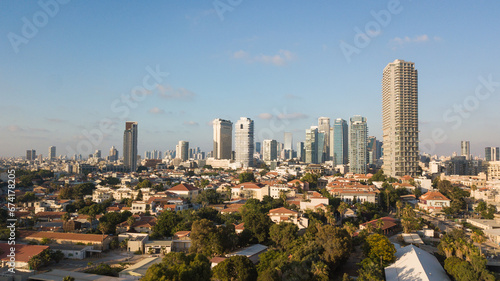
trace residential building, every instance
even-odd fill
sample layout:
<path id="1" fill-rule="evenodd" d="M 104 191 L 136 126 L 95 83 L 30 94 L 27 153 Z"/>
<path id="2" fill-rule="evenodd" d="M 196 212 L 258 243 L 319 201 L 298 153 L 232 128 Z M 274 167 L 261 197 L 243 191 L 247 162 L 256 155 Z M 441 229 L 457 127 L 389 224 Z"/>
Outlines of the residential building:
<path id="1" fill-rule="evenodd" d="M 348 144 L 349 135 L 347 122 L 344 119 L 338 118 L 334 120 L 333 129 L 333 155 L 334 165 L 348 164 L 349 161 L 348 150 L 349 145 Z"/>
<path id="2" fill-rule="evenodd" d="M 297 158 L 302 162 L 305 162 L 305 143 L 303 142 L 297 142 L 296 147 L 297 154 Z"/>
<path id="3" fill-rule="evenodd" d="M 181 197 L 186 198 L 194 199 L 198 194 L 199 193 L 199 189 L 190 184 L 185 183 L 181 183 L 169 189 L 168 188 L 168 192 L 174 193 Z"/>
<path id="4" fill-rule="evenodd" d="M 486 147 L 485 150 L 485 160 L 488 161 L 500 161 L 500 148 L 498 147 Z"/>
<path id="5" fill-rule="evenodd" d="M 287 209 L 283 207 L 279 207 L 281 208 L 271 209 L 268 214 L 270 218 L 274 223 L 279 224 L 283 222 L 292 223 L 296 225 L 300 229 L 298 230 L 304 229 L 308 227 L 308 219 L 300 216 L 300 213 L 292 210 Z"/>
<path id="6" fill-rule="evenodd" d="M 269 195 L 270 193 L 270 189 L 268 185 L 266 185 L 258 183 L 246 182 L 248 183 L 241 183 L 231 188 L 231 198 L 234 199 L 244 198 L 247 199 L 252 198 L 260 200 L 263 200 L 264 196 Z"/>
<path id="7" fill-rule="evenodd" d="M 138 145 L 138 123 L 136 122 L 127 121 L 126 124 L 124 134 L 123 146 L 124 162 L 124 166 L 131 172 L 135 172 L 137 169 L 137 159 L 138 153 L 137 149 Z"/>
<path id="8" fill-rule="evenodd" d="M 419 140 L 418 117 L 418 75 L 413 62 L 407 62 L 403 60 L 396 60 L 384 67 L 382 82 L 382 113 L 383 145 L 383 169 L 385 174 L 392 177 L 405 175 L 416 176 L 419 172 L 419 153 L 418 144 Z"/>
<path id="9" fill-rule="evenodd" d="M 178 145 L 176 145 L 176 158 L 181 159 L 181 161 L 187 161 L 189 158 L 189 142 L 181 140 L 181 141 L 178 142 Z"/>
<path id="10" fill-rule="evenodd" d="M 31 161 L 37 160 L 36 159 L 36 150 L 32 149 L 28 150 L 27 149 L 26 156 L 26 160 Z"/>
<path id="11" fill-rule="evenodd" d="M 318 163 L 318 131 L 317 127 L 313 126 L 312 125 L 310 129 L 306 129 L 306 137 L 304 146 L 305 154 L 305 158 L 304 156 L 305 163 L 309 163 L 316 164 Z"/>
<path id="12" fill-rule="evenodd" d="M 293 134 L 290 132 L 284 132 L 284 149 L 287 150 L 293 150 L 292 143 L 293 145 Z"/>
<path id="13" fill-rule="evenodd" d="M 244 167 L 253 167 L 254 163 L 253 157 L 254 149 L 254 121 L 249 118 L 241 117 L 237 122 L 235 128 L 235 162 L 240 163 Z"/>
<path id="14" fill-rule="evenodd" d="M 49 160 L 54 160 L 56 157 L 56 148 L 55 146 L 51 146 L 50 145 L 49 150 L 48 156 Z"/>
<path id="15" fill-rule="evenodd" d="M 419 208 L 425 209 L 425 210 L 433 212 L 436 211 L 441 211 L 443 208 L 450 207 L 451 200 L 438 191 L 429 191 L 421 196 L 418 204 Z"/>
<path id="16" fill-rule="evenodd" d="M 277 148 L 278 144 L 276 140 L 263 140 L 262 145 L 263 143 L 263 150 L 262 157 L 263 161 L 272 161 L 277 160 L 278 153 L 277 152 Z"/>
<path id="17" fill-rule="evenodd" d="M 319 162 L 329 161 L 330 159 L 330 118 L 326 117 L 321 117 L 319 118 L 318 119 L 318 133 L 322 133 L 324 137 L 323 142 L 322 153 L 321 158 L 317 158 L 323 160 Z"/>
<path id="18" fill-rule="evenodd" d="M 461 156 L 465 156 L 466 160 L 471 160 L 470 147 L 470 141 L 461 141 Z"/>
<path id="19" fill-rule="evenodd" d="M 355 174 L 367 174 L 367 145 L 368 129 L 366 119 L 367 118 L 357 115 L 350 119 L 349 144 L 349 171 Z"/>
<path id="20" fill-rule="evenodd" d="M 108 161 L 115 162 L 113 161 L 117 161 L 119 156 L 118 151 L 113 145 L 110 149 L 108 159 Z"/>
<path id="21" fill-rule="evenodd" d="M 213 159 L 231 159 L 232 149 L 232 127 L 233 123 L 231 121 L 222 119 L 215 119 L 213 122 Z"/>

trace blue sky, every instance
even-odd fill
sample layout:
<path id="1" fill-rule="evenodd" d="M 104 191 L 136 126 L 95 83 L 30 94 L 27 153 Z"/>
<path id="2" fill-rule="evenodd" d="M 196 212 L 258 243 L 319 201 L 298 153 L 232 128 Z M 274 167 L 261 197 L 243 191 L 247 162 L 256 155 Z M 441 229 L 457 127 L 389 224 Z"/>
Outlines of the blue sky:
<path id="1" fill-rule="evenodd" d="M 355 115 L 367 116 L 370 135 L 381 138 L 381 81 L 383 67 L 396 59 L 413 61 L 419 73 L 419 108 L 421 151 L 447 155 L 460 150 L 460 140 L 470 140 L 472 154 L 484 156 L 484 146 L 500 146 L 498 125 L 500 97 L 500 56 L 498 31 L 500 3 L 496 1 L 307 1 L 69 1 L 41 0 L 48 8 L 34 1 L 0 1 L 0 111 L 2 116 L 0 156 L 22 156 L 29 147 L 46 156 L 49 145 L 56 145 L 58 155 L 100 149 L 106 156 L 111 145 L 117 146 L 121 156 L 124 124 L 127 120 L 139 121 L 139 151 L 173 149 L 179 140 L 188 140 L 191 147 L 199 146 L 207 152 L 212 148 L 211 119 L 222 118 L 237 121 L 241 115 L 255 120 L 256 142 L 270 137 L 283 142 L 283 131 L 293 131 L 294 142 L 304 139 L 305 129 L 316 124 L 318 116 L 347 119 Z M 129 105 L 120 98 L 153 82 L 157 84 Z M 112 129 L 99 129 L 99 124 L 107 119 L 113 122 Z M 352 55 L 346 56 L 340 46 L 351 46 Z M 354 40 L 356 36 L 370 39 L 363 42 Z M 150 71 L 162 73 L 155 80 Z M 379 19 L 374 14 L 391 16 Z"/>

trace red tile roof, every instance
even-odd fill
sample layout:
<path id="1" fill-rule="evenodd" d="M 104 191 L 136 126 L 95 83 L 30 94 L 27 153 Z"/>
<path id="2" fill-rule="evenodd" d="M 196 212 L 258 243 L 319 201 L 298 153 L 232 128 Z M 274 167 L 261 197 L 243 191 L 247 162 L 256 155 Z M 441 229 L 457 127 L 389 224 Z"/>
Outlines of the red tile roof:
<path id="1" fill-rule="evenodd" d="M 15 260 L 18 262 L 28 262 L 30 258 L 41 253 L 43 251 L 49 248 L 49 246 L 35 245 L 16 244 L 15 246 L 8 245 L 7 243 L 0 243 L 0 260 L 8 262 L 11 258 L 6 256 L 10 254 L 10 248 L 13 247 L 15 248 Z"/>
<path id="2" fill-rule="evenodd" d="M 283 207 L 281 207 L 279 208 L 273 209 L 269 211 L 269 214 L 297 214 L 297 212 L 292 210 L 287 209 Z"/>
<path id="3" fill-rule="evenodd" d="M 170 191 L 190 191 L 197 190 L 199 189 L 189 184 L 187 184 L 181 183 L 183 184 L 179 184 L 167 190 Z"/>
<path id="4" fill-rule="evenodd" d="M 37 239 L 46 238 L 54 240 L 80 241 L 96 242 L 103 243 L 101 242 L 109 236 L 105 235 L 95 234 L 90 234 L 68 233 L 45 232 L 25 231 L 21 231 L 20 234 L 21 237 L 27 239 Z"/>
<path id="5" fill-rule="evenodd" d="M 424 194 L 419 198 L 422 200 L 443 200 L 450 201 L 450 199 L 449 199 L 443 195 L 443 194 L 438 191 L 430 191 Z"/>

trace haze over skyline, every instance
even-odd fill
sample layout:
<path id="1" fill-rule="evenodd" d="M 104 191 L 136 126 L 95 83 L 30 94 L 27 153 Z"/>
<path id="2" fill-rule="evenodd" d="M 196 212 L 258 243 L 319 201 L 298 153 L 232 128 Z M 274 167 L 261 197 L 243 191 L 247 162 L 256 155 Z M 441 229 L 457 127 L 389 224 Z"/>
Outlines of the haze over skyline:
<path id="1" fill-rule="evenodd" d="M 0 157 L 22 156 L 31 148 L 47 157 L 48 146 L 57 146 L 57 155 L 71 154 L 67 147 L 76 148 L 79 141 L 87 139 L 85 133 L 97 129 L 102 120 L 114 120 L 114 126 L 95 147 L 106 155 L 113 144 L 122 154 L 124 121 L 138 121 L 139 155 L 148 150 L 173 150 L 179 140 L 189 141 L 191 147 L 200 146 L 205 152 L 212 149 L 212 119 L 221 118 L 236 122 L 241 116 L 255 120 L 255 141 L 271 138 L 283 142 L 284 131 L 293 132 L 294 143 L 305 139 L 305 129 L 317 124 L 318 117 L 342 118 L 346 120 L 355 115 L 366 116 L 369 135 L 382 139 L 381 84 L 383 67 L 396 59 L 414 62 L 418 73 L 420 151 L 443 155 L 460 152 L 460 140 L 470 140 L 472 154 L 484 156 L 484 146 L 499 146 L 500 132 L 494 121 L 499 120 L 500 73 L 497 29 L 500 3 L 493 1 L 474 2 L 462 1 L 419 2 L 415 1 L 331 2 L 306 3 L 295 1 L 241 1 L 231 6 L 214 6 L 214 3 L 229 3 L 222 1 L 141 2 L 97 1 L 59 3 L 48 12 L 35 1 L 4 1 L 0 3 L 0 59 L 3 63 L 0 69 L 0 94 L 4 102 L 0 106 L 2 114 Z M 137 87 L 147 88 L 147 94 L 139 101 L 129 104 L 123 97 Z M 37 29 L 26 36 L 26 21 Z M 37 26 L 33 23 L 44 19 L 42 13 L 48 14 L 46 23 Z M 435 140 L 447 137 L 432 150 L 433 136 Z M 359 31 L 369 40 L 357 42 Z M 346 55 L 346 45 L 352 46 L 350 55 Z M 233 9 L 221 13 L 221 7 Z"/>

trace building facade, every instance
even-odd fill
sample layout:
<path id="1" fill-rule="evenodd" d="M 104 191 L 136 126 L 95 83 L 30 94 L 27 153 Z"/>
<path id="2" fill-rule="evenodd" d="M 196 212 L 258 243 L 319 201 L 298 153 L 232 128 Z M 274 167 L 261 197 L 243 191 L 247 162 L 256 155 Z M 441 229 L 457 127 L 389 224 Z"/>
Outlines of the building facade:
<path id="1" fill-rule="evenodd" d="M 124 166 L 131 172 L 135 172 L 137 169 L 137 159 L 138 151 L 137 153 L 138 139 L 138 122 L 127 121 L 125 127 L 123 144 L 124 162 Z"/>
<path id="2" fill-rule="evenodd" d="M 350 172 L 357 174 L 366 174 L 367 170 L 367 145 L 368 129 L 367 125 L 366 118 L 358 115 L 350 118 L 350 125 L 349 148 L 349 158 Z"/>
<path id="3" fill-rule="evenodd" d="M 262 145 L 263 143 L 263 154 L 262 154 L 264 162 L 265 161 L 272 161 L 277 160 L 278 155 L 277 150 L 277 144 L 278 144 L 276 140 L 263 140 Z"/>
<path id="4" fill-rule="evenodd" d="M 232 151 L 232 122 L 228 120 L 220 119 L 215 119 L 213 122 L 213 158 L 218 159 L 231 159 Z"/>
<path id="5" fill-rule="evenodd" d="M 253 162 L 254 144 L 254 121 L 249 118 L 242 117 L 236 122 L 235 131 L 235 161 L 245 167 L 253 167 L 254 161 Z"/>
<path id="6" fill-rule="evenodd" d="M 316 164 L 318 163 L 318 131 L 317 127 L 313 126 L 309 129 L 306 129 L 306 137 L 305 141 L 304 146 L 305 153 L 304 158 L 305 163 L 309 163 Z"/>
<path id="7" fill-rule="evenodd" d="M 349 139 L 348 126 L 346 120 L 340 118 L 336 118 L 334 122 L 333 129 L 333 156 L 334 164 L 337 165 L 347 164 L 349 160 L 348 151 L 348 137 Z"/>
<path id="8" fill-rule="evenodd" d="M 382 101 L 383 157 L 384 161 L 383 170 L 386 175 L 393 176 L 402 176 L 406 175 L 415 176 L 418 174 L 419 168 L 418 164 L 419 160 L 418 136 L 419 132 L 418 127 L 418 75 L 413 62 L 407 62 L 403 60 L 396 60 L 384 67 L 382 82 Z"/>
<path id="9" fill-rule="evenodd" d="M 178 158 L 182 160 L 183 161 L 187 161 L 189 158 L 189 142 L 181 140 L 181 141 L 178 142 L 178 145 L 176 145 L 176 158 Z"/>

